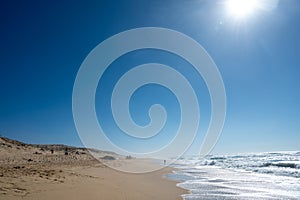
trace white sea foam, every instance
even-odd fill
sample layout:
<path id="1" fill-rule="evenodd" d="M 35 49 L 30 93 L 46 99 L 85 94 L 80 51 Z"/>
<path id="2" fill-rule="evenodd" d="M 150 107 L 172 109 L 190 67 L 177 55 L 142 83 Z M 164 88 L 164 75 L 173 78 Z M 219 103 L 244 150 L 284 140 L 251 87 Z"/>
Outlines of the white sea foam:
<path id="1" fill-rule="evenodd" d="M 271 153 L 243 154 L 244 155 L 208 156 L 202 160 L 196 157 L 184 158 L 179 160 L 174 166 L 179 169 L 168 177 L 182 181 L 177 186 L 190 190 L 191 194 L 184 195 L 184 199 L 188 200 L 203 199 L 300 199 L 300 152 L 273 152 Z"/>

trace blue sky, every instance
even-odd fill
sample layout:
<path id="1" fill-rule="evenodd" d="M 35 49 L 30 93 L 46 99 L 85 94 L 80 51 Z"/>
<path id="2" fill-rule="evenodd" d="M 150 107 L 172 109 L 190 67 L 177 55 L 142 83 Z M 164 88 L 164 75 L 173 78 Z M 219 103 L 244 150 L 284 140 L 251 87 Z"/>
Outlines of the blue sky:
<path id="1" fill-rule="evenodd" d="M 214 150 L 214 153 L 290 150 L 300 150 L 300 93 L 300 36 L 300 2 L 296 0 L 288 0 L 280 1 L 276 9 L 269 11 L 259 11 L 243 21 L 237 21 L 227 16 L 223 1 L 194 0 L 183 3 L 179 1 L 145 1 L 92 1 L 86 2 L 62 1 L 58 3 L 51 1 L 13 1 L 2 3 L 0 10 L 1 37 L 0 60 L 0 135 L 31 143 L 61 143 L 80 146 L 82 145 L 75 128 L 72 115 L 72 90 L 77 71 L 84 59 L 95 46 L 114 34 L 133 28 L 152 26 L 170 28 L 190 36 L 202 45 L 215 61 L 223 78 L 227 95 L 227 117 L 223 132 Z M 184 62 L 166 52 L 150 51 L 134 52 L 119 59 L 110 67 L 104 79 L 108 87 L 97 90 L 96 106 L 99 113 L 105 112 L 104 128 L 113 129 L 114 125 L 106 106 L 109 96 L 110 84 L 123 72 L 116 67 L 123 64 L 127 70 L 137 64 L 148 62 L 162 62 L 182 71 L 190 77 L 199 99 L 202 119 L 199 134 L 189 152 L 197 152 L 210 118 L 209 97 L 204 82 Z M 164 131 L 169 134 L 165 139 L 172 136 L 171 132 L 177 127 L 179 118 L 178 103 L 168 90 L 155 85 L 150 85 L 142 88 L 134 94 L 131 104 L 132 115 L 137 124 L 145 125 L 149 120 L 145 114 L 152 103 L 163 103 L 170 114 Z M 111 137 L 122 145 L 130 144 L 112 134 Z M 101 99 L 103 91 L 108 95 Z M 159 99 L 153 98 L 154 93 Z"/>

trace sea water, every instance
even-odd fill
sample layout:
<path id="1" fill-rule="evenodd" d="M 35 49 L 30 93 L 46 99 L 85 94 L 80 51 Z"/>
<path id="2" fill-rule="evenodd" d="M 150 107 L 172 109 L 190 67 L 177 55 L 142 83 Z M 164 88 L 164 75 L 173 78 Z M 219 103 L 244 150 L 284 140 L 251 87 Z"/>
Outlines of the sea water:
<path id="1" fill-rule="evenodd" d="M 208 156 L 202 159 L 196 156 L 182 158 L 172 165 L 177 169 L 173 174 L 169 174 L 168 177 L 180 181 L 178 186 L 190 191 L 190 194 L 183 195 L 184 200 L 208 199 L 223 200 L 242 199 L 240 200 L 260 199 L 264 200 L 275 199 L 288 199 L 293 200 L 300 199 L 300 152 L 273 152 L 269 153 L 258 153 L 234 155 L 214 155 Z"/>

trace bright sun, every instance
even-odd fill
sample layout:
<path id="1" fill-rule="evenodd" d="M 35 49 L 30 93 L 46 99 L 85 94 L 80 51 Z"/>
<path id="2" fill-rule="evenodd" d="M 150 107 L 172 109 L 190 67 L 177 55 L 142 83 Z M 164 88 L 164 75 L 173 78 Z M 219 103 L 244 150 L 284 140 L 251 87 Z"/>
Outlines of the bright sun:
<path id="1" fill-rule="evenodd" d="M 245 18 L 249 16 L 258 8 L 259 4 L 258 0 L 228 0 L 226 3 L 227 9 L 230 15 L 236 18 L 237 19 L 241 19 Z"/>

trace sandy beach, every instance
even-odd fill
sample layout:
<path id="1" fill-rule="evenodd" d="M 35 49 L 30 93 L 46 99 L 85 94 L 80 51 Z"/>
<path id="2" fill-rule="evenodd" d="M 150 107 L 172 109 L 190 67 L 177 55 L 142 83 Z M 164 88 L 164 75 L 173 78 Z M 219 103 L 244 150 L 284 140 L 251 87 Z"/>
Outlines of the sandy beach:
<path id="1" fill-rule="evenodd" d="M 176 187 L 176 182 L 164 178 L 164 174 L 171 173 L 172 168 L 165 168 L 155 172 L 139 174 L 132 174 L 117 171 L 106 166 L 102 163 L 92 157 L 86 149 L 82 148 L 69 147 L 62 145 L 30 145 L 0 137 L 0 143 L 1 147 L 0 152 L 0 199 L 10 200 L 21 199 L 37 199 L 41 200 L 60 199 L 127 199 L 133 200 L 138 199 L 182 199 L 181 195 L 187 192 L 183 189 Z M 138 164 L 140 159 L 126 159 L 109 152 L 102 152 L 104 160 L 115 158 L 115 160 L 108 160 L 118 165 L 127 164 L 128 166 Z"/>

